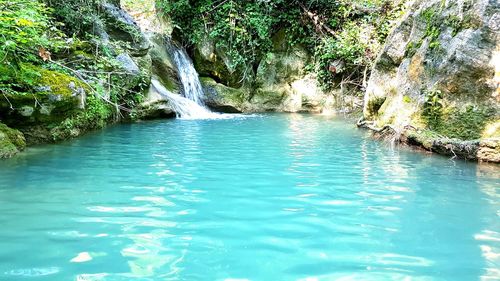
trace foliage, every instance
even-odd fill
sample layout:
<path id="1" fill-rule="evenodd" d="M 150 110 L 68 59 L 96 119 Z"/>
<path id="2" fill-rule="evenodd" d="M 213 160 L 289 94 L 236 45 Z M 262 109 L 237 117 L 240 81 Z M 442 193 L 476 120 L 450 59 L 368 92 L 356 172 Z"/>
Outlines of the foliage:
<path id="1" fill-rule="evenodd" d="M 408 44 L 406 48 L 406 52 L 405 56 L 409 57 L 413 57 L 416 53 L 417 51 L 421 46 L 423 42 L 423 40 L 419 40 L 418 42 L 412 42 L 408 43 Z"/>
<path id="2" fill-rule="evenodd" d="M 424 106 L 423 115 L 430 129 L 436 129 L 440 126 L 443 112 L 442 113 L 443 106 L 444 108 L 443 97 L 441 91 L 437 90 L 431 90 L 426 93 L 426 100 Z"/>
<path id="3" fill-rule="evenodd" d="M 105 127 L 106 125 L 113 116 L 113 109 L 111 105 L 106 103 L 101 99 L 92 95 L 87 98 L 87 105 L 85 111 L 81 111 L 67 118 L 56 127 L 51 130 L 52 138 L 54 140 L 66 139 L 76 134 L 78 134 L 82 131 L 86 131 Z"/>
<path id="4" fill-rule="evenodd" d="M 63 27 L 67 33 L 80 35 L 81 36 L 91 29 L 92 25 L 95 23 L 96 19 L 97 4 L 101 2 L 101 0 L 63 0 L 65 1 L 57 0 L 44 0 L 49 6 L 53 8 L 53 15 L 61 22 L 65 23 Z"/>
<path id="5" fill-rule="evenodd" d="M 64 36 L 53 24 L 50 15 L 51 10 L 42 3 L 37 1 L 14 1 L 0 0 L 0 6 L 2 6 L 0 13 L 0 64 L 14 64 L 20 60 L 35 62 L 39 60 L 38 52 L 40 48 L 49 49 L 60 49 L 64 44 L 63 38 Z"/>
<path id="6" fill-rule="evenodd" d="M 319 73 L 319 79 L 326 88 L 334 86 L 336 74 L 329 71 L 330 64 L 337 60 L 343 61 L 345 67 L 342 71 L 342 76 L 359 87 L 367 68 L 374 62 L 375 55 L 389 32 L 392 21 L 401 14 L 402 4 L 395 4 L 391 1 L 379 0 L 357 0 L 353 1 L 341 0 L 317 0 L 295 1 L 277 0 L 273 1 L 251 0 L 238 1 L 232 0 L 200 0 L 196 1 L 180 0 L 157 0 L 157 5 L 175 24 L 178 36 L 188 45 L 198 44 L 207 37 L 215 42 L 217 50 L 222 50 L 230 57 L 233 69 L 244 69 L 257 64 L 273 47 L 272 37 L 280 30 L 286 30 L 289 45 L 301 44 L 311 51 L 315 59 L 315 65 L 309 68 Z"/>
<path id="7" fill-rule="evenodd" d="M 437 40 L 441 32 L 440 9 L 432 7 L 423 12 L 421 15 L 426 23 L 426 28 L 425 37 L 429 38 L 430 44 L 429 42 L 429 47 L 431 50 L 439 47 L 439 41 Z"/>
<path id="8" fill-rule="evenodd" d="M 57 140 L 75 136 L 79 132 L 102 127 L 116 116 L 118 108 L 126 110 L 142 101 L 142 94 L 149 82 L 149 74 L 146 67 L 142 67 L 139 75 L 127 73 L 116 59 L 116 54 L 127 53 L 133 43 L 114 40 L 104 41 L 94 37 L 92 27 L 95 20 L 102 17 L 99 7 L 101 0 L 0 0 L 0 97 L 2 109 L 8 109 L 18 111 L 25 107 L 35 108 L 35 114 L 28 120 L 19 120 L 9 119 L 9 125 L 16 127 L 22 122 L 44 126 L 50 130 L 52 139 Z M 77 97 L 85 92 L 86 98 L 86 106 L 84 110 L 77 108 Z M 46 103 L 54 103 L 55 109 L 46 114 L 42 112 Z M 6 119 L 16 115 L 11 112 L 0 112 Z M 125 28 L 113 25 L 113 28 Z"/>
<path id="9" fill-rule="evenodd" d="M 406 57 L 412 57 L 423 44 L 426 37 L 429 41 L 429 50 L 438 50 L 440 46 L 439 39 L 440 34 L 441 36 L 442 20 L 441 16 L 443 7 L 442 5 L 440 6 L 434 6 L 430 7 L 423 11 L 420 15 L 421 19 L 425 22 L 425 31 L 424 36 L 417 41 L 413 41 L 409 43 L 406 47 Z M 444 24 L 450 26 L 454 29 L 453 32 L 455 36 L 456 32 L 455 28 L 460 28 L 455 25 L 459 24 L 454 17 L 450 16 L 445 20 Z"/>
<path id="10" fill-rule="evenodd" d="M 452 28 L 452 35 L 455 36 L 461 31 L 465 29 L 474 28 L 474 29 L 478 28 L 482 25 L 481 24 L 480 20 L 475 19 L 473 15 L 467 14 L 462 17 L 460 17 L 453 15 L 449 15 L 445 20 L 445 25 L 446 25 Z"/>
<path id="11" fill-rule="evenodd" d="M 457 110 L 450 112 L 447 124 L 443 126 L 444 132 L 449 136 L 462 139 L 479 139 L 482 134 L 487 122 L 495 116 L 495 110 L 486 108 L 480 108 L 473 106 L 468 106 L 463 110 Z"/>
<path id="12" fill-rule="evenodd" d="M 26 144 L 23 135 L 19 131 L 12 129 L 8 127 L 2 123 L 0 123 L 0 159 L 12 157 L 14 155 L 25 148 Z"/>

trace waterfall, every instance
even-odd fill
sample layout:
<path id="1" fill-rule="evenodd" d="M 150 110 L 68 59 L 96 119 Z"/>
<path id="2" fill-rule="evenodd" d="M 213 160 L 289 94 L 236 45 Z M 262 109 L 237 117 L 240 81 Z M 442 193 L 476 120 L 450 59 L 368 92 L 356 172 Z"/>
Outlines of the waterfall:
<path id="1" fill-rule="evenodd" d="M 169 39 L 165 39 L 165 49 L 175 65 L 177 69 L 179 80 L 182 85 L 181 95 L 172 92 L 165 88 L 159 80 L 153 77 L 151 83 L 151 89 L 163 97 L 167 100 L 171 108 L 176 114 L 179 119 L 223 119 L 243 117 L 243 115 L 237 114 L 222 114 L 213 112 L 208 109 L 203 102 L 204 92 L 198 74 L 193 65 L 192 61 L 183 49 L 176 46 Z"/>
<path id="2" fill-rule="evenodd" d="M 202 86 L 197 73 L 190 58 L 183 49 L 174 45 L 170 39 L 165 39 L 165 48 L 173 63 L 177 69 L 179 80 L 182 85 L 181 90 L 181 94 L 177 94 L 170 91 L 165 88 L 160 81 L 154 78 L 152 80 L 152 89 L 165 98 L 179 119 L 205 119 L 226 118 L 225 114 L 221 114 L 212 112 L 204 105 L 203 98 L 204 95 Z"/>
<path id="3" fill-rule="evenodd" d="M 177 117 L 184 119 L 207 119 L 220 118 L 221 114 L 214 113 L 212 112 L 202 105 L 199 104 L 192 100 L 177 94 L 173 93 L 168 90 L 157 80 L 153 78 L 151 82 L 154 90 L 168 101 L 174 112 L 176 112 Z"/>
<path id="4" fill-rule="evenodd" d="M 172 47 L 172 57 L 176 66 L 177 67 L 180 81 L 183 87 L 183 92 L 185 97 L 190 100 L 201 106 L 205 106 L 202 99 L 204 94 L 203 89 L 200 82 L 198 74 L 193 65 L 190 59 L 183 49 Z"/>

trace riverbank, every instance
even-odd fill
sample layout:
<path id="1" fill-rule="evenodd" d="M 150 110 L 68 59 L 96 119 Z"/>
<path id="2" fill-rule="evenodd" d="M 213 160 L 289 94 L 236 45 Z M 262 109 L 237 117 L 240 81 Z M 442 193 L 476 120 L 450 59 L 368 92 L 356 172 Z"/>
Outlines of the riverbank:
<path id="1" fill-rule="evenodd" d="M 358 128 L 363 128 L 372 131 L 375 137 L 387 141 L 418 147 L 427 151 L 451 157 L 453 159 L 461 159 L 465 160 L 496 163 L 500 163 L 500 139 L 489 139 L 466 141 L 447 138 L 429 130 L 420 130 L 411 126 L 407 126 L 400 131 L 389 125 L 379 128 L 375 127 L 373 122 L 368 122 L 361 119 L 356 124 Z"/>

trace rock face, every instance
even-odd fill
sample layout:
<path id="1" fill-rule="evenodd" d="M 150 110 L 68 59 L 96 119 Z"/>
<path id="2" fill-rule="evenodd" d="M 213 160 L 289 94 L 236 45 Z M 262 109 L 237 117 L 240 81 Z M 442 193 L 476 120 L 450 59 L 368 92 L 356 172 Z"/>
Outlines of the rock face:
<path id="1" fill-rule="evenodd" d="M 21 151 L 25 149 L 26 146 L 25 139 L 22 133 L 17 130 L 12 129 L 8 127 L 4 124 L 0 123 L 0 158 L 9 158 L 13 156 Z"/>
<path id="2" fill-rule="evenodd" d="M 400 131 L 409 126 L 423 131 L 428 130 L 438 134 L 440 139 L 469 140 L 477 141 L 477 150 L 473 150 L 466 158 L 475 158 L 481 160 L 498 162 L 500 135 L 500 2 L 493 0 L 434 0 L 428 1 L 416 0 L 402 20 L 390 35 L 374 66 L 366 91 L 364 105 L 364 117 L 378 127 L 390 125 Z"/>
<path id="3" fill-rule="evenodd" d="M 151 71 L 152 77 L 160 82 L 168 90 L 175 93 L 179 92 L 180 84 L 178 74 L 168 50 L 169 46 L 174 43 L 165 35 L 157 33 L 148 33 L 147 36 L 151 46 L 149 51 L 149 55 L 151 58 Z M 140 105 L 134 110 L 135 117 L 139 119 L 147 119 L 156 118 L 175 117 L 175 113 L 171 108 L 167 99 L 161 95 L 151 87 L 150 87 L 145 95 L 144 99 Z"/>
<path id="4" fill-rule="evenodd" d="M 94 32 L 101 37 L 104 41 L 111 39 L 117 41 L 117 40 L 131 43 L 128 47 L 129 51 L 135 56 L 141 56 L 146 55 L 150 47 L 149 42 L 139 27 L 128 13 L 122 9 L 117 1 L 101 1 L 99 9 L 103 13 L 96 13 L 101 16 L 96 19 L 96 25 L 94 25 Z"/>
<path id="5" fill-rule="evenodd" d="M 206 96 L 205 103 L 215 110 L 227 112 L 267 112 L 271 111 L 288 112 L 320 112 L 333 106 L 333 94 L 322 91 L 314 76 L 306 74 L 306 67 L 311 58 L 310 54 L 303 48 L 299 46 L 289 46 L 286 42 L 283 29 L 273 37 L 273 50 L 261 58 L 257 65 L 250 66 L 246 69 L 232 69 L 231 60 L 225 54 L 224 50 L 217 49 L 214 43 L 207 39 L 195 46 L 193 59 L 195 67 L 202 77 L 202 82 L 205 88 Z"/>

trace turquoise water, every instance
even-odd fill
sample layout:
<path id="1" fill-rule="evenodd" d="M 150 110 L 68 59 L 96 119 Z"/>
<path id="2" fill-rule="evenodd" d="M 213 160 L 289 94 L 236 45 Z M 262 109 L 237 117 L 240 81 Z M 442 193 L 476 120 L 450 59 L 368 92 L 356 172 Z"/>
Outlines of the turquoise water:
<path id="1" fill-rule="evenodd" d="M 500 167 L 453 161 L 444 157 L 413 152 L 372 140 L 365 131 L 358 130 L 350 123 L 338 118 L 302 115 L 266 115 L 258 117 L 223 120 L 165 120 L 117 126 L 65 143 L 34 148 L 17 158 L 0 162 L 0 280 L 79 280 L 341 280 L 500 280 Z"/>

